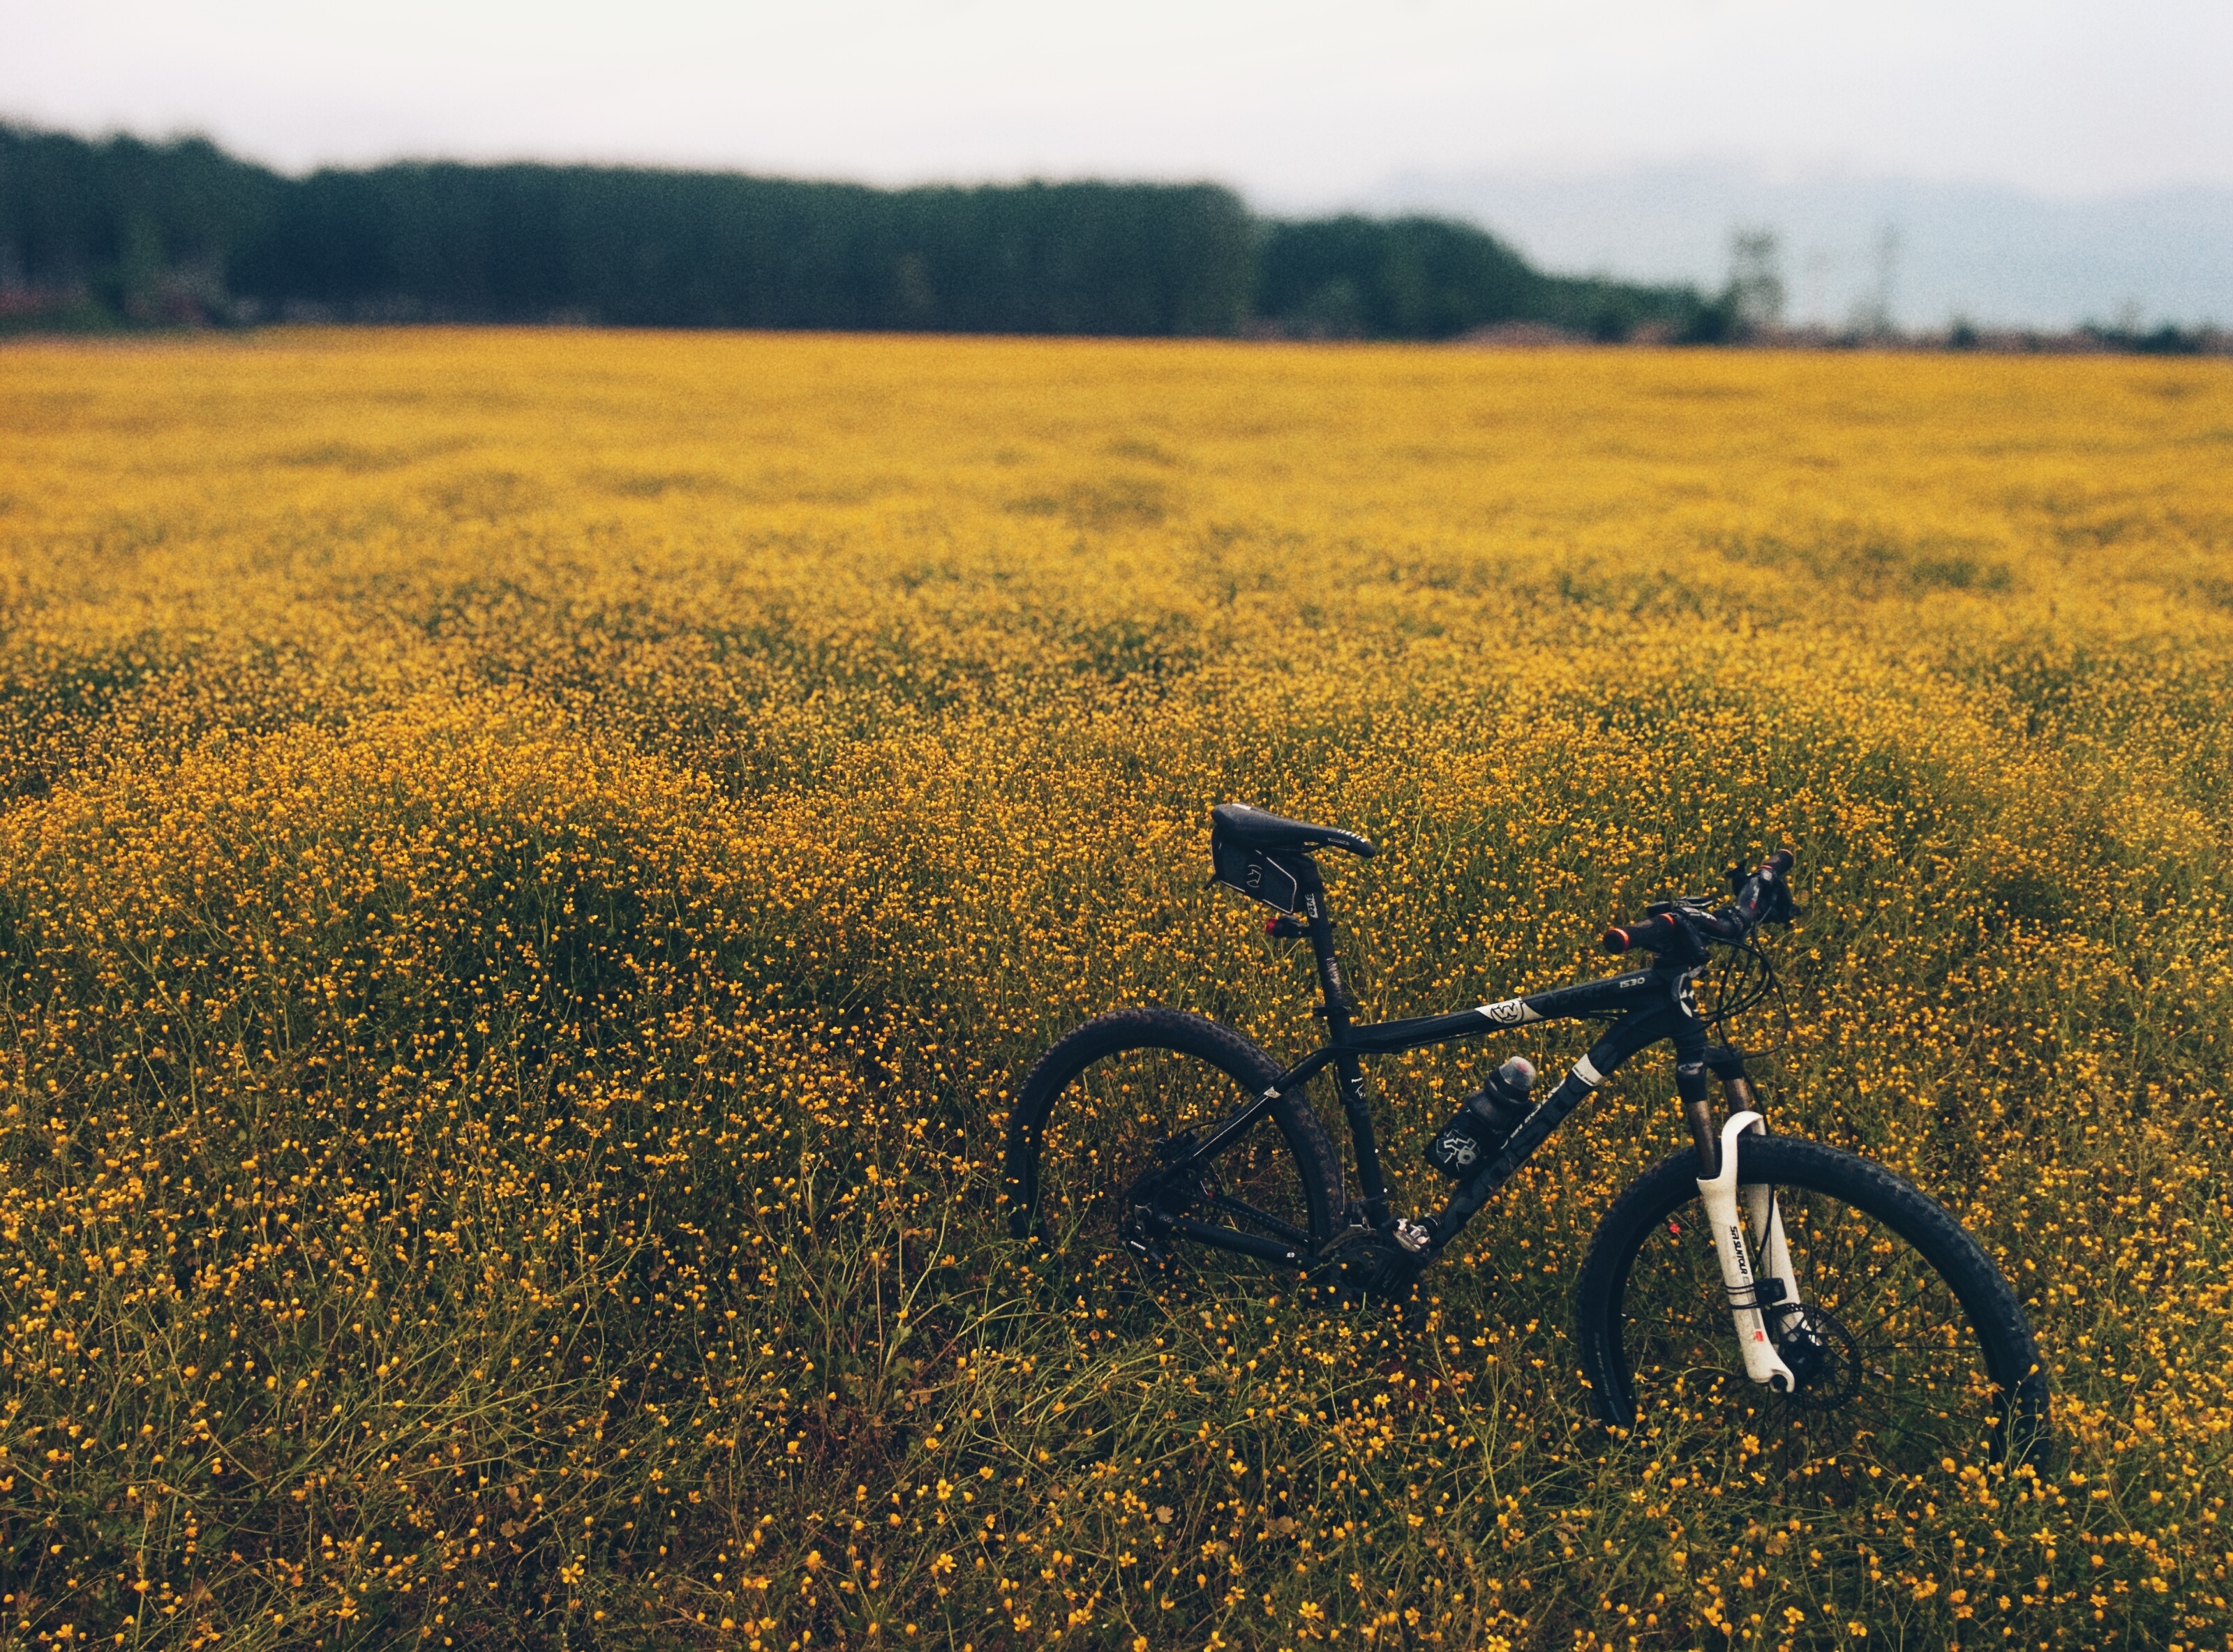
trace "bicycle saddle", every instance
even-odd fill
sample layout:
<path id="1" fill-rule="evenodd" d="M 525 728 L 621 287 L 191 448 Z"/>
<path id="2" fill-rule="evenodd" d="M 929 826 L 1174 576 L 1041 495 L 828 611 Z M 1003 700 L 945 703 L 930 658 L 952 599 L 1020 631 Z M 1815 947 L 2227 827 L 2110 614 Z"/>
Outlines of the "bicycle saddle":
<path id="1" fill-rule="evenodd" d="M 1370 858 L 1377 851 L 1375 844 L 1364 837 L 1337 829 L 1284 818 L 1246 803 L 1229 803 L 1212 809 L 1214 832 L 1247 849 L 1263 851 L 1302 850 L 1320 847 L 1338 849 L 1362 858 Z"/>

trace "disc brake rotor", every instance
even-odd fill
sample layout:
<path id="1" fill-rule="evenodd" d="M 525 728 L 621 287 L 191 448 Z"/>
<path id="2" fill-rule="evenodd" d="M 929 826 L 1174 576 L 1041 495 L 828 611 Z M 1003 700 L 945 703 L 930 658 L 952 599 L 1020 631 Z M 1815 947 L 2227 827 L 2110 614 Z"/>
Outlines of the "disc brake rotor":
<path id="1" fill-rule="evenodd" d="M 1806 1410 L 1827 1411 L 1846 1404 L 1859 1391 L 1864 1373 L 1859 1344 L 1848 1329 L 1830 1311 L 1813 1304 L 1769 1309 L 1772 1333 L 1778 1352 L 1797 1381 L 1787 1399 L 1791 1404 Z"/>

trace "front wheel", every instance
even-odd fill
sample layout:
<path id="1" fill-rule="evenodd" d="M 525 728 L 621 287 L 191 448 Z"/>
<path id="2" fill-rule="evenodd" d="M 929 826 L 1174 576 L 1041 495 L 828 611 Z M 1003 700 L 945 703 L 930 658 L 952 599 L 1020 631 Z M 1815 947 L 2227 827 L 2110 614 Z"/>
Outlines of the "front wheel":
<path id="1" fill-rule="evenodd" d="M 2046 1391 L 2031 1333 L 2015 1296 L 1990 1258 L 1945 1209 L 1892 1172 L 1848 1154 L 1794 1136 L 1747 1135 L 1740 1145 L 1739 1186 L 1772 1187 L 1781 1208 L 1801 1299 L 1768 1311 L 1779 1350 L 1800 1380 L 1793 1394 L 1780 1396 L 1747 1380 L 1711 1234 L 1697 1193 L 1696 1157 L 1687 1150 L 1662 1161 L 1624 1191 L 1599 1226 L 1584 1267 L 1579 1304 L 1579 1351 L 1601 1419 L 1621 1428 L 1658 1428 L 1670 1444 L 1701 1429 L 1770 1439 L 1785 1472 L 1834 1497 L 1860 1474 L 1937 1471 L 1948 1459 L 1994 1460 L 2021 1454 L 2036 1437 L 2045 1415 Z"/>
<path id="2" fill-rule="evenodd" d="M 1338 1161 L 1320 1121 L 1302 1095 L 1287 1095 L 1209 1163 L 1188 1167 L 1187 1148 L 1281 1078 L 1279 1064 L 1240 1033 L 1196 1015 L 1157 1007 L 1112 1011 L 1074 1030 L 1045 1055 L 1023 1085 L 1006 1124 L 1003 1197 L 1014 1237 L 1036 1239 L 1069 1274 L 1125 1278 L 1143 1266 L 1160 1272 L 1183 1244 L 1189 1263 L 1221 1271 L 1256 1272 L 1272 1252 L 1308 1258 L 1331 1238 L 1340 1210 Z"/>

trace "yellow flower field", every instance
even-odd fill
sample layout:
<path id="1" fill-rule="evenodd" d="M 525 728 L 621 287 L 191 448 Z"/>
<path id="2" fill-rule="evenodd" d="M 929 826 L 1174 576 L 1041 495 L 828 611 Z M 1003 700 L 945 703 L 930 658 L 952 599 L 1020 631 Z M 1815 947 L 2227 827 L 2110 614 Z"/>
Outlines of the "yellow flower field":
<path id="1" fill-rule="evenodd" d="M 236 339 L 0 349 L 0 1645 L 1412 1648 L 2233 1645 L 2233 377 L 2223 362 L 455 332 L 274 332 Z M 1780 842 L 1799 855 L 1800 927 L 1781 941 L 1793 1019 L 1756 1027 L 1772 1119 L 1891 1163 L 1957 1212 L 2018 1285 L 2052 1375 L 2054 1436 L 2036 1470 L 1864 1479 L 1826 1500 L 1796 1487 L 1767 1408 L 1749 1433 L 1661 1419 L 1618 1441 L 1591 1423 L 1568 1330 L 1582 1246 L 1618 1187 L 1685 1138 L 1663 1053 L 1640 1059 L 1547 1148 L 1432 1274 L 1424 1322 L 1298 1308 L 1282 1280 L 1146 1303 L 1074 1291 L 1004 1236 L 995 1162 L 1006 1102 L 1054 1036 L 1103 1007 L 1161 1001 L 1229 1018 L 1280 1055 L 1313 1044 L 1308 962 L 1206 877 L 1208 807 L 1232 798 L 1340 823 L 1382 841 L 1381 858 L 1330 869 L 1346 962 L 1370 1017 L 1422 1013 L 1605 972 L 1598 929 Z M 1570 1061 L 1588 1035 L 1569 1026 L 1378 1063 L 1375 1105 L 1404 1200 L 1440 1202 L 1426 1135 L 1494 1060 Z"/>

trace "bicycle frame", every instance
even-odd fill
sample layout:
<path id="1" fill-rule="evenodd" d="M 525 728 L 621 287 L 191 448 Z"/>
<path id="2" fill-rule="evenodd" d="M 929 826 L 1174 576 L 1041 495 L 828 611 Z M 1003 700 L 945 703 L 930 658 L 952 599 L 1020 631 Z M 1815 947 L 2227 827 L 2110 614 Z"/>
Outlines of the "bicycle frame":
<path id="1" fill-rule="evenodd" d="M 1696 1009 L 1693 985 L 1703 966 L 1666 965 L 1433 1016 L 1358 1026 L 1339 971 L 1324 888 L 1313 861 L 1297 856 L 1305 871 L 1301 895 L 1331 1041 L 1285 1072 L 1278 1083 L 1232 1114 L 1156 1174 L 1189 1175 L 1201 1168 L 1260 1121 L 1280 1099 L 1331 1066 L 1356 1154 L 1364 1221 L 1374 1229 L 1390 1229 L 1423 1263 L 1440 1252 L 1574 1110 L 1636 1053 L 1663 1040 L 1675 1045 L 1677 1088 L 1697 1152 L 1702 1182 L 1719 1174 L 1721 1144 L 1709 1096 L 1708 1073 L 1722 1081 L 1732 1112 L 1757 1111 L 1739 1051 L 1710 1044 Z M 1440 1210 L 1415 1223 L 1392 1216 L 1364 1086 L 1362 1057 L 1415 1050 L 1538 1023 L 1605 1018 L 1612 1024 L 1481 1167 L 1455 1190 Z M 1179 1216 L 1156 1219 L 1175 1235 L 1216 1248 L 1289 1265 L 1307 1264 L 1312 1257 L 1296 1246 Z"/>

